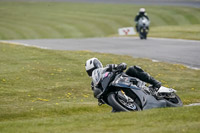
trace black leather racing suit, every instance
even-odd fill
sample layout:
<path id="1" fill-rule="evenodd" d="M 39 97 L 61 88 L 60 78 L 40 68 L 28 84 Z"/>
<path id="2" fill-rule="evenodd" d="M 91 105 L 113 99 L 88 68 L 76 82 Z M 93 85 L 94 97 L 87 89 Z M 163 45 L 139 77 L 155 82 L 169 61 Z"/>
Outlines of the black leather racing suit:
<path id="1" fill-rule="evenodd" d="M 143 81 L 151 84 L 152 86 L 153 84 L 153 88 L 155 88 L 159 89 L 161 86 L 161 82 L 158 81 L 151 76 L 146 72 L 145 72 L 140 68 L 142 67 L 136 66 L 132 66 L 130 67 L 129 67 L 125 73 L 130 76 L 135 77 Z"/>

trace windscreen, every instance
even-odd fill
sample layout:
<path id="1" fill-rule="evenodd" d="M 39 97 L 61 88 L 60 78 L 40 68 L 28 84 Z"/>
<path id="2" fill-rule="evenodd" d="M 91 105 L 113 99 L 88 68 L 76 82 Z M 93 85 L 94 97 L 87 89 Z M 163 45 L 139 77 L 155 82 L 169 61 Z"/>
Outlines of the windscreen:
<path id="1" fill-rule="evenodd" d="M 141 17 L 139 20 L 139 25 L 141 26 L 145 24 L 147 26 L 149 26 L 149 20 L 145 17 Z"/>

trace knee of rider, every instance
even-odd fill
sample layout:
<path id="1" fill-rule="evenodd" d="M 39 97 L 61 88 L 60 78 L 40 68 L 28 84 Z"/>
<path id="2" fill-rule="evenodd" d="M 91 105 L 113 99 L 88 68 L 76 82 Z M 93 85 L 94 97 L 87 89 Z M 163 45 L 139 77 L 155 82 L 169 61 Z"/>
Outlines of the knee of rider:
<path id="1" fill-rule="evenodd" d="M 138 72 L 144 72 L 144 70 L 139 66 L 134 66 L 134 69 Z"/>
<path id="2" fill-rule="evenodd" d="M 135 66 L 131 66 L 127 69 L 126 74 L 133 77 L 137 77 L 137 72 L 135 68 L 133 67 Z"/>
<path id="3" fill-rule="evenodd" d="M 146 82 L 150 82 L 150 78 L 151 79 L 149 74 L 145 72 L 141 72 L 138 74 L 138 78 Z"/>

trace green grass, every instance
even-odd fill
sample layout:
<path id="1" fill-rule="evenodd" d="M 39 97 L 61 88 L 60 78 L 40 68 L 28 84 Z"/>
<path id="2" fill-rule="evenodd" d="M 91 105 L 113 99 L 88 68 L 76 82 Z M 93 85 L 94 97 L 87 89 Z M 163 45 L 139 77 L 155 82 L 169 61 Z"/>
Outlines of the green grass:
<path id="1" fill-rule="evenodd" d="M 96 132 L 111 133 L 127 133 L 131 131 L 131 133 L 136 133 L 140 132 L 145 133 L 153 133 L 158 132 L 167 133 L 171 132 L 182 133 L 199 133 L 199 126 L 200 122 L 199 117 L 200 117 L 199 110 L 200 112 L 200 107 L 182 107 L 184 108 L 179 108 L 157 109 L 140 112 L 124 113 L 116 113 L 116 114 L 101 112 L 96 113 L 94 112 L 84 113 L 84 115 L 75 115 L 63 114 L 63 116 L 50 117 L 44 118 L 38 118 L 25 120 L 7 121 L 2 122 L 0 126 L 3 132 L 36 132 L 40 133 L 44 132 L 44 133 L 48 132 L 59 133 L 64 132 L 69 133 L 67 132 L 74 133 L 92 133 Z"/>
<path id="2" fill-rule="evenodd" d="M 134 26 L 134 18 L 136 14 L 141 6 L 132 5 L 124 4 L 98 4 L 90 3 L 48 2 L 0 2 L 0 39 L 6 40 L 7 39 L 25 39 L 48 38 L 76 38 L 95 37 L 99 37 L 116 36 L 117 34 L 118 28 Z M 151 20 L 151 28 L 149 36 L 157 37 L 181 38 L 186 39 L 193 39 L 200 40 L 200 9 L 198 8 L 183 7 L 167 6 L 144 6 L 148 13 Z"/>
<path id="3" fill-rule="evenodd" d="M 90 79 L 86 74 L 84 66 L 85 62 L 88 58 L 95 57 L 99 58 L 103 63 L 105 65 L 109 63 L 118 63 L 125 62 L 129 65 L 138 65 L 157 79 L 163 82 L 163 86 L 172 87 L 176 89 L 184 104 L 200 102 L 200 71 L 189 69 L 181 65 L 162 63 L 154 63 L 150 60 L 144 59 L 133 58 L 129 56 L 122 56 L 118 55 L 94 53 L 85 51 L 61 51 L 40 49 L 32 47 L 27 47 L 23 46 L 0 43 L 0 131 L 8 133 L 16 132 L 73 132 L 92 132 L 133 132 L 146 132 L 150 133 L 157 132 L 199 132 L 200 116 L 200 107 L 187 107 L 175 108 L 153 109 L 139 112 L 121 113 L 110 113 L 111 109 L 109 106 L 105 105 L 99 107 L 96 100 L 93 96 L 90 86 Z"/>
<path id="4" fill-rule="evenodd" d="M 186 25 L 182 26 L 161 26 L 152 28 L 151 32 L 150 32 L 149 36 L 154 37 L 171 38 L 187 39 L 198 40 L 200 39 L 200 25 Z"/>

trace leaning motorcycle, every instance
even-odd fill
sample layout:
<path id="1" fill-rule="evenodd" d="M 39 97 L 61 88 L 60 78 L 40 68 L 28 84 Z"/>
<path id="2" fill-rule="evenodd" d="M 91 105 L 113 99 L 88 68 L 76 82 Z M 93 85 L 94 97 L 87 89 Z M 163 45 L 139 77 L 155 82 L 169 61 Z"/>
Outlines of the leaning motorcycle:
<path id="1" fill-rule="evenodd" d="M 98 99 L 99 103 L 99 105 L 106 104 L 112 107 L 113 108 L 113 112 L 128 111 L 137 111 L 149 109 L 153 108 L 174 107 L 179 107 L 183 105 L 182 101 L 181 100 L 177 95 L 175 90 L 171 88 L 161 87 L 156 93 L 154 90 L 151 86 L 147 86 L 145 82 L 142 81 L 137 78 L 131 77 L 127 75 L 122 71 L 124 70 L 119 70 L 108 72 L 103 69 L 104 68 L 101 68 L 94 70 L 92 75 L 93 85 L 94 96 Z"/>
<path id="2" fill-rule="evenodd" d="M 147 35 L 149 31 L 149 29 L 150 21 L 145 17 L 141 17 L 138 22 L 138 32 L 141 40 L 142 39 L 147 39 Z"/>

